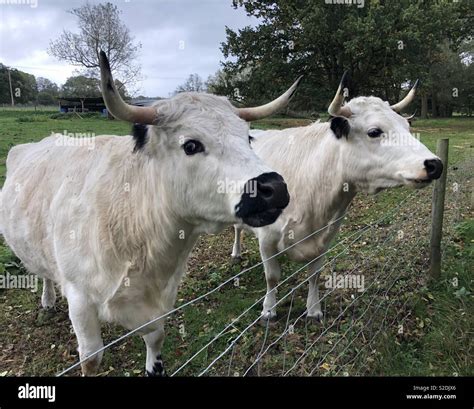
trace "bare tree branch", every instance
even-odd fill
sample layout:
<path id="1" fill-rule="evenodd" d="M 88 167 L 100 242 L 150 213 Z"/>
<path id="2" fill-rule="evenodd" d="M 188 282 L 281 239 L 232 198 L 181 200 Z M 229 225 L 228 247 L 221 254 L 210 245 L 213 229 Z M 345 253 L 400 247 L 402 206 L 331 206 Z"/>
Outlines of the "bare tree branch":
<path id="1" fill-rule="evenodd" d="M 66 30 L 55 40 L 50 42 L 48 53 L 60 60 L 65 60 L 73 65 L 83 67 L 94 72 L 94 76 L 98 76 L 99 68 L 99 53 L 101 49 L 105 51 L 109 60 L 112 72 L 124 84 L 134 85 L 140 78 L 140 68 L 135 63 L 141 44 L 135 43 L 130 31 L 120 19 L 121 10 L 109 2 L 94 5 L 86 4 L 68 11 L 78 18 L 79 33 L 74 33 Z"/>

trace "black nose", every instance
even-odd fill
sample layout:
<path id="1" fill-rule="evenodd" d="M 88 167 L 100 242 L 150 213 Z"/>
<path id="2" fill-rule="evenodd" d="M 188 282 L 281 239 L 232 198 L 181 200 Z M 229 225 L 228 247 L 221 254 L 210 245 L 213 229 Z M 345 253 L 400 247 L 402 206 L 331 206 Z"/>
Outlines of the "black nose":
<path id="1" fill-rule="evenodd" d="M 429 179 L 433 180 L 438 179 L 441 175 L 443 171 L 443 163 L 438 159 L 428 159 L 430 160 L 425 160 L 424 164 Z"/>
<path id="2" fill-rule="evenodd" d="M 242 219 L 243 222 L 253 227 L 261 227 L 273 223 L 278 217 L 289 202 L 289 194 L 285 183 L 281 175 L 275 172 L 261 174 L 255 178 L 249 180 L 245 185 L 241 200 L 236 206 L 236 216 Z"/>

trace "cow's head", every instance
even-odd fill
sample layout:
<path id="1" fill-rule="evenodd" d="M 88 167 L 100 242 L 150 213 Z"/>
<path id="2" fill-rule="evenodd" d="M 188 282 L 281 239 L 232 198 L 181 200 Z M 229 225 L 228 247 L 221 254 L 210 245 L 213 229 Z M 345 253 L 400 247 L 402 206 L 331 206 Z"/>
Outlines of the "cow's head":
<path id="1" fill-rule="evenodd" d="M 273 223 L 289 203 L 289 195 L 283 178 L 263 163 L 252 150 L 249 141 L 249 127 L 247 122 L 267 116 L 286 106 L 298 86 L 299 78 L 288 91 L 274 101 L 259 107 L 237 109 L 225 98 L 203 93 L 181 93 L 169 99 L 159 101 L 148 107 L 131 106 L 125 103 L 116 90 L 105 53 L 101 53 L 101 81 L 102 91 L 107 108 L 117 118 L 134 123 L 135 154 L 147 156 L 158 185 L 164 202 L 168 203 L 173 213 L 204 231 L 216 231 L 226 224 L 243 222 L 255 228 Z"/>
<path id="2" fill-rule="evenodd" d="M 441 160 L 426 148 L 410 131 L 409 118 L 404 117 L 399 114 L 414 98 L 418 80 L 403 100 L 394 105 L 375 97 L 356 97 L 343 106 L 344 92 L 347 88 L 347 74 L 345 73 L 328 111 L 332 117 L 330 126 L 335 135 L 341 141 L 341 148 L 346 156 L 347 169 L 344 170 L 347 177 L 360 190 L 374 193 L 382 189 L 396 186 L 405 185 L 417 188 L 426 186 L 434 179 L 438 179 L 441 175 L 443 168 Z"/>

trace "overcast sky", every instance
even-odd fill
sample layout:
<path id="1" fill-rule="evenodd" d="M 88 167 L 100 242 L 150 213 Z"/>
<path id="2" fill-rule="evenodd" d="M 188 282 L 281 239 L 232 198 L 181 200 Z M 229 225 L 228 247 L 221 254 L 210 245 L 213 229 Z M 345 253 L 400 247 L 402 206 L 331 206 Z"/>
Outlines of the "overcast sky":
<path id="1" fill-rule="evenodd" d="M 233 0 L 110 0 L 122 10 L 122 20 L 127 25 L 135 39 L 142 44 L 139 61 L 144 79 L 139 85 L 140 93 L 149 96 L 167 96 L 192 73 L 197 73 L 205 79 L 219 68 L 219 63 L 223 58 L 219 44 L 225 40 L 225 25 L 235 29 L 257 24 L 257 19 L 247 16 L 242 8 L 236 10 L 231 5 Z M 60 85 L 73 73 L 75 67 L 59 61 L 48 55 L 46 51 L 50 41 L 57 38 L 63 30 L 77 31 L 77 19 L 66 11 L 86 3 L 86 0 L 0 0 L 0 62 L 4 64 L 38 76 L 46 77 Z M 180 49 L 180 44 L 184 44 L 184 49 Z M 90 4 L 98 1 L 89 0 Z"/>

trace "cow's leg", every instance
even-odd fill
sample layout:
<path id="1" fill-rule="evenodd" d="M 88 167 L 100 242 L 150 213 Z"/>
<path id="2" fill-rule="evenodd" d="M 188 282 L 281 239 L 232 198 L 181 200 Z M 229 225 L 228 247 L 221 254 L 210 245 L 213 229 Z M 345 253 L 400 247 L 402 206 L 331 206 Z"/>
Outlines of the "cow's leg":
<path id="1" fill-rule="evenodd" d="M 146 346 L 146 374 L 149 376 L 167 376 L 164 368 L 163 363 L 161 352 L 164 339 L 164 324 L 160 322 L 158 329 L 143 336 Z"/>
<path id="2" fill-rule="evenodd" d="M 102 347 L 103 347 L 100 325 L 97 308 L 87 297 L 73 290 L 68 290 L 66 294 L 68 300 L 69 310 L 69 315 L 78 341 L 80 361 L 85 358 Z M 84 361 L 81 365 L 83 376 L 93 376 L 97 374 L 103 354 L 103 351 Z"/>
<path id="3" fill-rule="evenodd" d="M 321 268 L 323 261 L 322 257 L 317 260 L 309 265 L 308 270 L 308 274 L 312 276 L 309 279 L 309 286 L 307 302 L 307 314 L 308 318 L 314 319 L 319 321 L 323 318 L 323 314 L 321 310 L 319 295 L 319 277 Z"/>
<path id="4" fill-rule="evenodd" d="M 281 272 L 279 264 L 276 257 L 270 258 L 277 253 L 277 248 L 272 244 L 263 242 L 265 240 L 259 240 L 261 259 L 268 261 L 264 261 L 264 268 L 267 286 L 267 292 L 263 304 L 262 319 L 267 320 L 276 318 L 276 306 L 275 308 L 276 301 L 277 289 L 275 289 L 281 276 Z"/>
<path id="5" fill-rule="evenodd" d="M 235 233 L 233 248 L 231 256 L 232 258 L 232 262 L 236 264 L 240 263 L 242 259 L 241 254 L 241 236 L 242 228 L 238 225 L 234 225 L 234 235 Z"/>
<path id="6" fill-rule="evenodd" d="M 54 307 L 56 299 L 56 295 L 53 281 L 47 278 L 43 279 L 43 288 L 41 300 L 42 307 L 45 309 L 50 309 Z"/>

